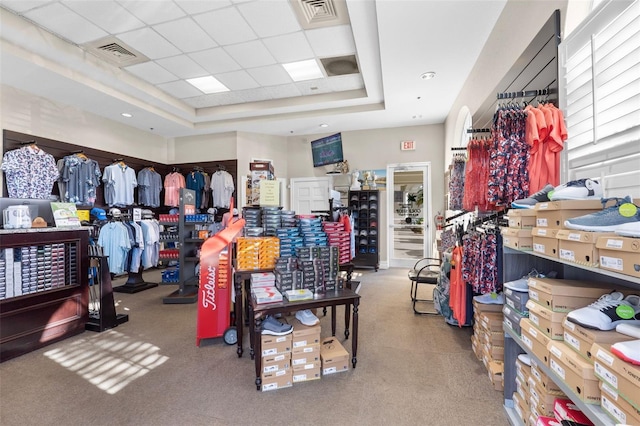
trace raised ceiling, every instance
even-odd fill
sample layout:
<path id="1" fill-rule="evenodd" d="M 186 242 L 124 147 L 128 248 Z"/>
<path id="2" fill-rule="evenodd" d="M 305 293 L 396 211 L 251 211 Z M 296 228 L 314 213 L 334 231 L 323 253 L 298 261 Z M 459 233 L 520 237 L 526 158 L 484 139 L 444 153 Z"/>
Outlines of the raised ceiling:
<path id="1" fill-rule="evenodd" d="M 167 137 L 237 131 L 284 135 L 443 123 L 506 1 L 352 0 L 175 0 L 137 1 L 132 0 L 2 1 L 1 83 L 17 88 Z M 294 82 L 282 64 L 313 59 L 324 73 L 320 78 Z M 192 78 L 213 76 L 230 90 L 207 95 L 186 81 Z M 426 81 L 419 77 L 425 71 L 436 71 L 436 78 Z M 122 112 L 133 114 L 131 118 L 121 117 Z M 320 123 L 330 124 L 328 128 L 319 128 Z"/>

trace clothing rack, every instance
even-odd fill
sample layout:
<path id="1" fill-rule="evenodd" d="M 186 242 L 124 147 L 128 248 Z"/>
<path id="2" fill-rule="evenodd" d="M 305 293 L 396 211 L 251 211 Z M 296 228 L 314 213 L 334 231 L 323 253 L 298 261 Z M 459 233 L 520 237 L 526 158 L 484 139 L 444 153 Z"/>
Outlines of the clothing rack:
<path id="1" fill-rule="evenodd" d="M 35 140 L 28 140 L 26 141 L 22 141 L 21 140 L 20 145 L 37 145 L 37 141 Z"/>
<path id="2" fill-rule="evenodd" d="M 467 149 L 467 147 L 453 147 L 449 149 L 451 149 L 451 151 L 466 151 Z"/>
<path id="3" fill-rule="evenodd" d="M 448 222 L 452 220 L 462 216 L 471 212 L 466 211 L 461 211 L 463 212 L 454 215 L 447 218 L 445 218 L 445 222 Z"/>
<path id="4" fill-rule="evenodd" d="M 471 128 L 466 130 L 468 134 L 481 133 L 491 133 L 491 129 L 487 128 Z"/>
<path id="5" fill-rule="evenodd" d="M 512 92 L 505 92 L 497 94 L 497 100 L 506 99 L 512 99 L 530 97 L 547 96 L 551 93 L 549 89 L 543 89 L 539 90 L 520 91 Z"/>

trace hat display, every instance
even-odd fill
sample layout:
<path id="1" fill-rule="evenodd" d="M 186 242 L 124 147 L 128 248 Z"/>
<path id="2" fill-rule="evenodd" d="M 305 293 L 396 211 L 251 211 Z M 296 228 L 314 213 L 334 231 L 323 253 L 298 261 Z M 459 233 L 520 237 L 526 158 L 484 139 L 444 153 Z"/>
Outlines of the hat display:
<path id="1" fill-rule="evenodd" d="M 110 211 L 110 215 L 113 217 L 120 217 L 122 214 L 120 209 L 116 208 L 111 208 Z"/>
<path id="2" fill-rule="evenodd" d="M 94 208 L 91 209 L 90 214 L 95 217 L 99 220 L 107 220 L 106 213 L 104 209 L 94 207 Z"/>

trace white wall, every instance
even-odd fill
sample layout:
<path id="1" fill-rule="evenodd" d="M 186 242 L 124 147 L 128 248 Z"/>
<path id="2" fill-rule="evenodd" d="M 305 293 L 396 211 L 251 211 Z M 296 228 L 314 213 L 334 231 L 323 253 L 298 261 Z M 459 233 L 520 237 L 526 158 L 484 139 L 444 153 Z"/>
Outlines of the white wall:
<path id="1" fill-rule="evenodd" d="M 271 159 L 275 172 L 277 178 L 290 178 L 288 168 L 289 162 L 287 138 L 285 137 L 243 132 L 238 132 L 237 141 L 238 176 L 249 174 L 249 164 L 252 159 Z"/>
<path id="2" fill-rule="evenodd" d="M 175 138 L 168 141 L 167 146 L 167 155 L 169 164 L 175 164 L 197 162 L 232 160 L 237 158 L 237 137 L 236 132 L 229 132 L 227 133 L 203 135 Z"/>

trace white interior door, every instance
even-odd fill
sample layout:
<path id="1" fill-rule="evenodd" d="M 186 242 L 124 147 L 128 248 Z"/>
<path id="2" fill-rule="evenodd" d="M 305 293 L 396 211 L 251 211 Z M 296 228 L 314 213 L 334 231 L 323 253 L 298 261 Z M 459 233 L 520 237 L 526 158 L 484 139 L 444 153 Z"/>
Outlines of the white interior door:
<path id="1" fill-rule="evenodd" d="M 387 213 L 389 230 L 388 239 L 388 254 L 390 267 L 412 267 L 416 261 L 424 257 L 430 257 L 431 245 L 431 216 L 430 165 L 426 162 L 420 163 L 390 164 L 387 168 Z"/>
<path id="2" fill-rule="evenodd" d="M 323 177 L 312 177 L 308 178 L 293 178 L 290 180 L 291 196 L 291 208 L 298 214 L 312 214 L 313 211 L 328 211 L 329 207 L 329 194 L 330 182 L 329 178 Z"/>

